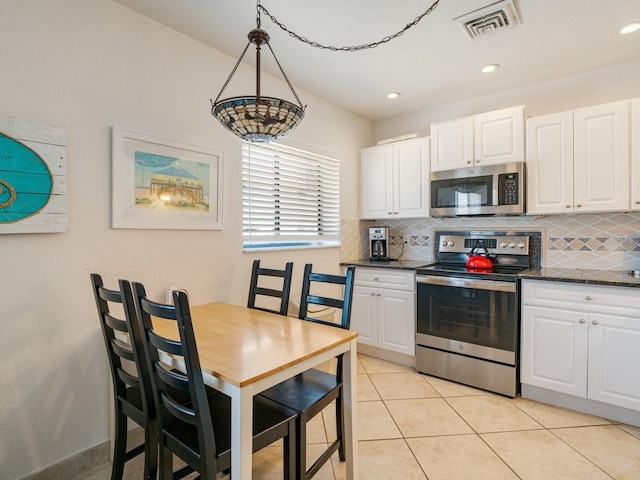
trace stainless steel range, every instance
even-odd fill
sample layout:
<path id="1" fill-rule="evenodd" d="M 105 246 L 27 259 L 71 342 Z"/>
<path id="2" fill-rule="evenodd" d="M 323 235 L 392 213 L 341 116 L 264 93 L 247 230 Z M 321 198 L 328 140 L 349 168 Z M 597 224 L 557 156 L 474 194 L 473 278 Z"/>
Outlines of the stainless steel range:
<path id="1" fill-rule="evenodd" d="M 437 248 L 434 265 L 417 269 L 417 306 L 416 363 L 418 371 L 513 397 L 518 390 L 519 295 L 517 273 L 530 267 L 530 237 L 526 235 L 502 235 L 481 233 L 444 235 L 436 232 Z M 486 259 L 481 262 L 469 262 L 470 257 L 479 254 Z M 466 264 L 475 265 L 493 264 L 491 268 L 473 268 Z"/>

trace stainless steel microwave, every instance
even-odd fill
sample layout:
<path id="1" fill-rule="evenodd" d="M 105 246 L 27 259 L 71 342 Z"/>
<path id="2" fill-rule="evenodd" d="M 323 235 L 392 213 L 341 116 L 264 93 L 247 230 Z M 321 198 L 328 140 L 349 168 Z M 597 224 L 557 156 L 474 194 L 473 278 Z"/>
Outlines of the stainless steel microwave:
<path id="1" fill-rule="evenodd" d="M 430 174 L 430 217 L 444 217 L 482 215 L 521 215 L 525 213 L 525 168 L 523 162 L 515 162 L 506 164 L 478 167 L 462 168 L 448 171 L 434 172 Z"/>

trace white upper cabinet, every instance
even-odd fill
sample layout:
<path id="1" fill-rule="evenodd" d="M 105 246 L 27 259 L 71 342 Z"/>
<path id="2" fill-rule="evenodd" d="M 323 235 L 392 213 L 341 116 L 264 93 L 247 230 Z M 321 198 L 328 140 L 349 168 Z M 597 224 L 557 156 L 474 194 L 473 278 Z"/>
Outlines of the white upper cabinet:
<path id="1" fill-rule="evenodd" d="M 631 187 L 630 206 L 632 210 L 640 210 L 640 98 L 636 98 L 631 101 Z"/>
<path id="2" fill-rule="evenodd" d="M 527 119 L 527 214 L 537 214 L 624 211 L 629 209 L 629 101 L 623 101 L 555 114 Z"/>
<path id="3" fill-rule="evenodd" d="M 624 101 L 581 109 L 574 112 L 574 196 L 576 212 L 626 211 L 629 207 L 629 167 L 630 163 L 629 134 L 629 101 Z"/>
<path id="4" fill-rule="evenodd" d="M 431 124 L 431 171 L 435 171 L 448 170 L 461 167 L 465 167 L 473 164 L 473 117 L 469 117 L 461 119 L 447 122 Z"/>
<path id="5" fill-rule="evenodd" d="M 360 176 L 360 219 L 413 218 L 428 217 L 429 211 L 429 138 L 419 138 L 391 144 L 367 148 L 361 151 Z"/>
<path id="6" fill-rule="evenodd" d="M 494 165 L 525 160 L 524 143 L 524 122 L 525 116 L 524 105 L 485 113 L 452 121 L 436 123 L 431 125 L 431 171 L 439 171 L 473 166 Z"/>
<path id="7" fill-rule="evenodd" d="M 474 116 L 474 159 L 476 164 L 481 166 L 501 164 L 513 162 L 525 161 L 525 118 L 524 105 L 481 114 Z"/>
<path id="8" fill-rule="evenodd" d="M 574 180 L 573 171 L 573 114 L 567 112 L 527 119 L 527 144 L 526 148 L 527 156 L 526 170 L 527 188 L 527 213 L 541 214 L 560 213 L 569 213 L 573 211 L 573 184 Z"/>

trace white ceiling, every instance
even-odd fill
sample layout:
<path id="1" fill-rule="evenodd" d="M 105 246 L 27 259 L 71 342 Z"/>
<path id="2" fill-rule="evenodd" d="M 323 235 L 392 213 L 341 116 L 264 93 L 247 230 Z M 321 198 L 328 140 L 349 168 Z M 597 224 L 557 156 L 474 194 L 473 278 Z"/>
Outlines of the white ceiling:
<path id="1" fill-rule="evenodd" d="M 261 27 L 271 35 L 270 45 L 304 104 L 303 90 L 328 100 L 363 118 L 377 120 L 415 111 L 422 110 L 640 59 L 640 32 L 622 36 L 618 32 L 621 26 L 640 19 L 640 0 L 514 0 L 523 23 L 469 40 L 455 18 L 491 4 L 497 0 L 441 0 L 436 9 L 399 38 L 373 49 L 356 52 L 334 52 L 311 47 L 289 36 L 263 14 Z M 400 30 L 428 8 L 435 0 L 262 0 L 262 6 L 290 29 L 303 36 L 322 44 L 336 46 L 358 45 L 377 41 Z M 120 4 L 230 55 L 236 61 L 247 42 L 247 33 L 256 26 L 256 2 L 252 0 L 114 0 Z M 263 49 L 262 70 L 276 76 L 280 74 L 267 49 Z M 480 67 L 490 63 L 500 64 L 501 68 L 493 74 L 480 74 Z M 255 48 L 251 46 L 245 58 L 248 63 L 255 64 Z M 386 92 L 401 91 L 402 97 L 392 101 L 385 98 Z M 215 99 L 219 86 L 211 94 Z M 270 95 L 263 87 L 262 95 Z"/>

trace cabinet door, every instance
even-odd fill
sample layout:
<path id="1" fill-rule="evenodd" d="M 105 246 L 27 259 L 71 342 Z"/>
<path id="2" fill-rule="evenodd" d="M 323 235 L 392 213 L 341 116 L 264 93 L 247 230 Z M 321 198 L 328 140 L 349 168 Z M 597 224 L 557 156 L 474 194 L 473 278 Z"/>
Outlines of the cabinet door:
<path id="1" fill-rule="evenodd" d="M 631 166 L 632 173 L 631 184 L 631 210 L 640 210 L 640 98 L 632 100 L 631 107 Z"/>
<path id="2" fill-rule="evenodd" d="M 393 213 L 396 218 L 420 218 L 429 216 L 429 138 L 403 142 L 393 145 L 393 191 L 394 203 Z"/>
<path id="3" fill-rule="evenodd" d="M 570 111 L 562 113 L 531 118 L 527 120 L 526 176 L 527 186 L 527 214 L 537 214 L 569 213 L 573 211 L 573 115 Z"/>
<path id="4" fill-rule="evenodd" d="M 353 290 L 351 320 L 350 321 L 350 329 L 359 333 L 357 340 L 360 343 L 377 347 L 378 337 L 377 327 L 378 323 L 376 289 L 368 287 L 364 287 L 355 285 Z"/>
<path id="5" fill-rule="evenodd" d="M 521 379 L 522 383 L 585 398 L 587 393 L 587 363 L 588 329 L 587 316 L 583 312 L 526 306 L 522 308 Z"/>
<path id="6" fill-rule="evenodd" d="M 588 398 L 640 411 L 640 376 L 637 371 L 640 364 L 640 319 L 627 317 L 596 314 L 591 314 L 589 327 Z"/>
<path id="7" fill-rule="evenodd" d="M 581 109 L 574 112 L 574 195 L 576 212 L 623 211 L 629 209 L 629 169 L 630 163 L 629 138 L 629 101 L 624 101 Z"/>
<path id="8" fill-rule="evenodd" d="M 377 291 L 378 307 L 378 347 L 410 355 L 415 355 L 415 293 L 411 292 L 381 289 Z"/>
<path id="9" fill-rule="evenodd" d="M 365 219 L 380 219 L 392 217 L 393 204 L 392 189 L 392 149 L 390 145 L 369 148 L 361 150 L 360 167 L 360 218 Z"/>
<path id="10" fill-rule="evenodd" d="M 474 117 L 474 163 L 479 166 L 501 164 L 512 162 L 521 162 L 525 160 L 524 137 L 525 133 L 524 114 L 524 107 L 520 106 L 481 114 Z"/>
<path id="11" fill-rule="evenodd" d="M 469 166 L 473 161 L 473 116 L 453 121 L 431 124 L 431 171 L 440 171 Z"/>

